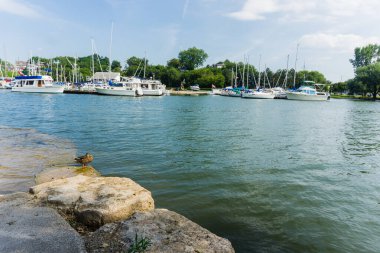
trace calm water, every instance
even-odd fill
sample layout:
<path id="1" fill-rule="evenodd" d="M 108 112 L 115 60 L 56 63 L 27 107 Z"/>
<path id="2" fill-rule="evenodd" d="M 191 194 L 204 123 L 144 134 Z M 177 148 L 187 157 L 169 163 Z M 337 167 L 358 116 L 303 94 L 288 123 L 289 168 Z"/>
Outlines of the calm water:
<path id="1" fill-rule="evenodd" d="M 61 160 L 68 157 L 76 147 L 79 155 L 89 150 L 95 157 L 93 164 L 103 175 L 123 176 L 132 178 L 151 191 L 158 207 L 164 207 L 178 212 L 216 233 L 231 240 L 237 252 L 380 252 L 380 103 L 339 100 L 327 102 L 311 102 L 276 100 L 244 100 L 236 98 L 206 96 L 202 97 L 181 97 L 137 98 L 77 95 L 46 95 L 13 93 L 1 90 L 0 126 L 1 145 L 20 146 L 20 140 L 27 142 L 29 147 L 62 150 Z M 23 128 L 50 140 L 29 142 L 29 138 L 18 138 L 17 145 L 4 140 L 14 135 L 15 128 Z M 6 171 L 9 165 L 0 160 L 2 171 Z"/>

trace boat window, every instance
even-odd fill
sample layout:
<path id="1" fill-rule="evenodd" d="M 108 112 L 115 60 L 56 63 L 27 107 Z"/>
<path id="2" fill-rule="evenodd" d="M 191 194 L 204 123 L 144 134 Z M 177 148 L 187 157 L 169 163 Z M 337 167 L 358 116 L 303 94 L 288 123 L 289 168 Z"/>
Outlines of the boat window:
<path id="1" fill-rule="evenodd" d="M 26 85 L 33 85 L 34 83 L 34 81 L 32 80 L 28 80 Z"/>
<path id="2" fill-rule="evenodd" d="M 38 80 L 38 87 L 42 87 L 44 83 L 43 80 Z"/>

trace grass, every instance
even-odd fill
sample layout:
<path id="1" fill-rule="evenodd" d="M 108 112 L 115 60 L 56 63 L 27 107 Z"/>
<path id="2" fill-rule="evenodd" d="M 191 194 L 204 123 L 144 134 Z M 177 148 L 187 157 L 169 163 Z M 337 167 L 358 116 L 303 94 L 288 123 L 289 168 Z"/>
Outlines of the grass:
<path id="1" fill-rule="evenodd" d="M 128 253 L 144 253 L 147 249 L 152 243 L 151 242 L 148 238 L 142 237 L 139 240 L 137 233 L 135 236 L 135 240 L 131 245 L 128 251 Z"/>

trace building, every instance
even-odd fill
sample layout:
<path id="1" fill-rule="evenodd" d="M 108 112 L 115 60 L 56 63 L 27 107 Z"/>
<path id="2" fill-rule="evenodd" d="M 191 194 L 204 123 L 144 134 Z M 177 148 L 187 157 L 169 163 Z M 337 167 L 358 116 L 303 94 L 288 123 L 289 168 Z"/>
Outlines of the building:
<path id="1" fill-rule="evenodd" d="M 121 76 L 119 72 L 96 72 L 93 77 L 94 82 L 106 82 L 108 81 L 119 82 L 121 78 Z"/>

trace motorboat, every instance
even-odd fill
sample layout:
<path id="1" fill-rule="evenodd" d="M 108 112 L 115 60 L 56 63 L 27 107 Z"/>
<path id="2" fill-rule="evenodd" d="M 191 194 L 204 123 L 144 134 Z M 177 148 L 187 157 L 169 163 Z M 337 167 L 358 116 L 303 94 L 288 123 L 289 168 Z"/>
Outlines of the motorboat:
<path id="1" fill-rule="evenodd" d="M 144 96 L 160 96 L 165 94 L 166 92 L 166 85 L 162 84 L 160 80 L 154 80 L 150 79 L 148 80 L 142 80 L 141 87 Z"/>
<path id="2" fill-rule="evenodd" d="M 259 99 L 272 99 L 275 97 L 275 93 L 271 90 L 263 89 L 259 89 L 255 90 L 247 90 L 242 93 L 242 98 Z"/>
<path id="3" fill-rule="evenodd" d="M 212 95 L 221 95 L 222 89 L 213 88 L 211 92 Z"/>
<path id="4" fill-rule="evenodd" d="M 15 79 L 12 83 L 12 91 L 15 92 L 41 93 L 63 93 L 64 89 L 64 86 L 60 86 L 56 85 L 53 84 L 53 80 L 51 76 L 39 75 L 35 76 L 19 76 L 15 77 Z"/>
<path id="5" fill-rule="evenodd" d="M 272 90 L 275 95 L 274 99 L 275 98 L 276 99 L 286 99 L 287 97 L 286 91 L 281 87 L 275 87 L 273 88 L 272 89 Z"/>
<path id="6" fill-rule="evenodd" d="M 287 96 L 287 99 L 292 100 L 297 100 L 316 101 L 325 101 L 330 99 L 330 94 L 327 92 L 320 92 L 316 90 L 316 88 L 309 86 L 301 86 L 296 90 L 292 91 L 288 91 L 286 92 Z"/>
<path id="7" fill-rule="evenodd" d="M 193 91 L 199 91 L 200 89 L 199 85 L 195 84 L 197 85 L 194 85 L 190 86 L 190 89 Z"/>
<path id="8" fill-rule="evenodd" d="M 110 81 L 109 84 L 105 85 L 101 87 L 95 87 L 97 93 L 101 95 L 125 96 L 132 96 L 134 97 L 139 96 L 143 96 L 143 91 L 141 87 L 141 80 L 137 78 L 133 77 L 128 77 L 130 78 L 122 78 L 125 80 L 118 82 L 114 82 Z"/>

